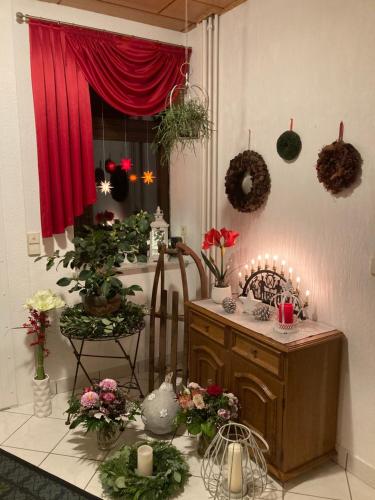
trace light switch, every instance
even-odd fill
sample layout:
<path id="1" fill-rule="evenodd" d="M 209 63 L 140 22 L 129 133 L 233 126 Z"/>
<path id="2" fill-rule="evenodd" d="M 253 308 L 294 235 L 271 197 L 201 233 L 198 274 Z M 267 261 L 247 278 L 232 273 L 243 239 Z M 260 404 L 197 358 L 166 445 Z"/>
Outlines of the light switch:
<path id="1" fill-rule="evenodd" d="M 375 257 L 372 257 L 370 261 L 370 272 L 372 276 L 375 276 Z"/>
<path id="2" fill-rule="evenodd" d="M 28 233 L 27 236 L 27 240 L 28 256 L 39 256 L 40 254 L 40 233 Z"/>

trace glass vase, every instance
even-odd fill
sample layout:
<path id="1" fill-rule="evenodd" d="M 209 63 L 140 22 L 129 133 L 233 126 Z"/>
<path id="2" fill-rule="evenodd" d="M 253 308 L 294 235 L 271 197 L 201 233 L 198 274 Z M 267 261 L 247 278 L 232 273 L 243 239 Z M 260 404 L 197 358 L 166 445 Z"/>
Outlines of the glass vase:
<path id="1" fill-rule="evenodd" d="M 202 433 L 198 436 L 197 451 L 198 455 L 203 458 L 207 449 L 215 436 L 209 437 L 206 434 Z"/>
<path id="2" fill-rule="evenodd" d="M 121 432 L 120 428 L 117 424 L 108 425 L 104 426 L 97 430 L 97 443 L 98 449 L 103 450 L 109 450 L 113 448 Z"/>

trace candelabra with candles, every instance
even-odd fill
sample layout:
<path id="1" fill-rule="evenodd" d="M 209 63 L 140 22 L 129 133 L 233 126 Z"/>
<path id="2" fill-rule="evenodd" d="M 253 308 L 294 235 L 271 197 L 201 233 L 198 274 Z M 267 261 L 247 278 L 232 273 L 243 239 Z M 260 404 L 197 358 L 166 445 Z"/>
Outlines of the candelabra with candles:
<path id="1" fill-rule="evenodd" d="M 259 300 L 266 304 L 273 305 L 277 308 L 281 299 L 281 295 L 289 282 L 288 289 L 298 300 L 298 305 L 296 300 L 293 307 L 293 313 L 299 319 L 306 319 L 310 293 L 307 289 L 304 298 L 302 298 L 301 287 L 301 279 L 298 275 L 295 280 L 295 284 L 293 284 L 293 275 L 294 271 L 292 267 L 286 268 L 286 260 L 281 260 L 279 269 L 278 266 L 278 256 L 273 256 L 272 261 L 272 266 L 270 266 L 270 258 L 269 254 L 265 254 L 263 264 L 261 255 L 258 255 L 257 262 L 253 258 L 251 262 L 250 275 L 249 272 L 249 266 L 245 265 L 245 271 L 244 282 L 242 279 L 242 272 L 238 273 L 240 293 L 239 297 L 247 297 L 251 294 L 254 299 Z"/>

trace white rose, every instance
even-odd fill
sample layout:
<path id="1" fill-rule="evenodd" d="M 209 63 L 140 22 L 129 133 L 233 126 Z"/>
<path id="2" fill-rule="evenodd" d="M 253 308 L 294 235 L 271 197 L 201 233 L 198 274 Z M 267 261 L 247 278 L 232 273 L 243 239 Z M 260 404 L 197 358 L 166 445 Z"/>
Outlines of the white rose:
<path id="1" fill-rule="evenodd" d="M 30 309 L 34 309 L 40 312 L 45 312 L 57 308 L 64 307 L 65 303 L 62 299 L 57 296 L 50 290 L 39 290 L 30 298 L 26 302 L 25 307 Z"/>

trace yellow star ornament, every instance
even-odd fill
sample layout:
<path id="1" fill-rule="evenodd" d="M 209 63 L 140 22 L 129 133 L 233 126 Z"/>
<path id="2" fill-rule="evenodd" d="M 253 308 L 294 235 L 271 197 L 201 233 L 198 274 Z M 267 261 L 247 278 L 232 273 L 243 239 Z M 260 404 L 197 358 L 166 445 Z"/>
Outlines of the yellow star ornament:
<path id="1" fill-rule="evenodd" d="M 142 177 L 144 183 L 147 184 L 152 184 L 156 178 L 154 175 L 152 171 L 145 171 L 143 176 Z"/>

